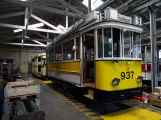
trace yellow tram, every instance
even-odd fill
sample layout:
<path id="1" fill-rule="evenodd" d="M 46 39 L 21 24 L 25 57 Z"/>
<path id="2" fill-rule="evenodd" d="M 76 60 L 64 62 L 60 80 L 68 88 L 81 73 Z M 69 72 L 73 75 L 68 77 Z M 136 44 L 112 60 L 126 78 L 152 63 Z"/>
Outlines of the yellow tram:
<path id="1" fill-rule="evenodd" d="M 32 75 L 39 77 L 46 77 L 46 53 L 42 53 L 40 54 L 35 56 L 32 60 Z"/>
<path id="2" fill-rule="evenodd" d="M 141 18 L 134 16 L 133 18 L 118 13 L 118 11 L 114 9 L 108 7 L 102 11 L 94 11 L 88 14 L 85 19 L 78 21 L 66 34 L 58 36 L 53 43 L 48 46 L 47 53 L 47 76 L 51 78 L 54 82 L 58 81 L 58 82 L 70 84 L 78 87 L 81 89 L 90 90 L 93 99 L 107 102 L 111 102 L 120 100 L 125 97 L 131 98 L 137 93 L 141 93 L 142 85 L 142 79 L 141 60 L 142 62 L 141 53 L 141 34 L 143 30 L 141 26 Z"/>

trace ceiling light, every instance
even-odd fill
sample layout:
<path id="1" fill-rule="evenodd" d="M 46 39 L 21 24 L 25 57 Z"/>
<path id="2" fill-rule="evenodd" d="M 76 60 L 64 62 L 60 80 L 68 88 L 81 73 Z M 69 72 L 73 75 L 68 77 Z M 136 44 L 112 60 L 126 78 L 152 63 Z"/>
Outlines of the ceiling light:
<path id="1" fill-rule="evenodd" d="M 19 0 L 22 1 L 28 1 L 26 0 Z"/>
<path id="2" fill-rule="evenodd" d="M 23 30 L 21 29 L 18 29 L 14 30 L 14 33 L 21 32 Z"/>
<path id="3" fill-rule="evenodd" d="M 44 23 L 36 23 L 38 24 L 34 24 L 27 26 L 30 28 L 36 28 L 44 26 Z M 13 31 L 15 32 L 13 33 L 21 32 L 23 30 L 21 29 L 17 29 Z"/>

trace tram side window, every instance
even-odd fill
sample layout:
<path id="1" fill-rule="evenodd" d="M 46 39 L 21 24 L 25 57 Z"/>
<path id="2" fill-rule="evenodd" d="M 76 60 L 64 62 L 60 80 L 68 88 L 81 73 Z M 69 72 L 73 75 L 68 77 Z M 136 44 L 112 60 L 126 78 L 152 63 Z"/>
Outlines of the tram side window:
<path id="1" fill-rule="evenodd" d="M 80 37 L 77 37 L 76 40 L 76 59 L 80 59 Z"/>
<path id="2" fill-rule="evenodd" d="M 141 42 L 140 38 L 141 40 L 140 36 L 141 38 L 140 33 L 133 32 L 133 49 L 132 47 L 133 51 L 132 54 L 134 59 L 135 58 L 141 58 Z"/>
<path id="3" fill-rule="evenodd" d="M 97 34 L 98 39 L 97 37 L 98 41 L 98 58 L 102 58 L 103 56 L 103 46 L 102 33 L 102 29 L 98 29 Z"/>
<path id="4" fill-rule="evenodd" d="M 126 30 L 123 30 L 123 41 L 121 41 L 125 44 L 122 44 L 122 48 L 124 48 L 124 57 L 131 57 L 131 51 L 132 53 L 131 48 L 131 32 Z"/>
<path id="5" fill-rule="evenodd" d="M 54 48 L 50 48 L 52 49 L 49 49 L 49 54 L 48 52 L 49 57 L 48 55 L 49 59 L 49 62 L 54 62 Z"/>
<path id="6" fill-rule="evenodd" d="M 63 44 L 63 59 L 66 60 L 73 60 L 74 58 L 74 52 L 73 48 L 74 44 L 74 40 L 73 39 L 69 41 L 68 42 Z"/>
<path id="7" fill-rule="evenodd" d="M 120 29 L 114 28 L 112 28 L 113 36 L 113 57 L 120 57 Z"/>
<path id="8" fill-rule="evenodd" d="M 111 32 L 111 28 L 105 28 L 104 31 L 104 57 L 112 57 L 112 41 Z"/>
<path id="9" fill-rule="evenodd" d="M 62 61 L 62 45 L 58 45 L 60 46 L 55 47 L 55 61 Z"/>

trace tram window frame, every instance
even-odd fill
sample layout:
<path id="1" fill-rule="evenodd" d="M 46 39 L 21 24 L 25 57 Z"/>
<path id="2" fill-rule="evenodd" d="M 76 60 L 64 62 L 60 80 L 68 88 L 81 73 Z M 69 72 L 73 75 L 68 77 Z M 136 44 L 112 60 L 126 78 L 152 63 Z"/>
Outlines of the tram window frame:
<path id="1" fill-rule="evenodd" d="M 80 43 L 81 41 L 80 36 L 76 36 L 78 37 L 75 37 L 75 42 L 76 40 L 75 47 L 76 50 L 75 51 L 75 56 L 76 60 L 79 60 L 80 58 Z"/>
<path id="2" fill-rule="evenodd" d="M 104 45 L 103 40 L 103 33 L 102 35 L 103 30 L 102 29 L 104 28 L 101 28 L 97 29 L 97 47 L 96 45 L 97 49 L 97 55 L 98 53 L 97 57 L 99 58 L 103 58 L 103 43 Z"/>
<path id="3" fill-rule="evenodd" d="M 55 56 L 54 55 L 55 58 L 55 62 L 60 61 L 64 60 L 63 59 L 62 46 L 62 44 L 59 45 L 53 48 L 55 48 L 55 54 L 54 52 Z M 59 49 L 60 49 L 60 50 L 59 51 Z M 58 58 L 59 58 L 59 59 L 58 60 Z"/>
<path id="4" fill-rule="evenodd" d="M 142 54 L 141 54 L 141 34 L 137 32 L 134 31 L 132 32 L 132 50 L 133 50 L 133 53 L 132 53 L 132 58 L 142 58 Z M 137 38 L 137 40 L 135 39 L 136 42 L 136 45 L 134 41 L 134 33 L 139 34 L 139 39 Z M 134 50 L 134 48 L 137 48 Z M 135 53 L 135 50 L 136 50 L 136 53 Z M 139 42 L 139 44 L 137 42 Z M 138 54 L 136 55 L 136 54 Z M 135 36 L 136 37 L 136 36 Z M 139 47 L 138 46 L 139 46 Z M 139 49 L 138 49 L 139 48 Z M 135 53 L 135 54 L 134 53 Z"/>
<path id="5" fill-rule="evenodd" d="M 134 45 L 133 44 L 133 37 L 134 39 L 133 33 L 136 33 L 140 35 L 141 36 L 141 34 L 142 33 L 138 32 L 128 29 L 124 28 L 113 27 L 105 27 L 101 28 L 98 28 L 97 31 L 97 49 L 98 47 L 97 52 L 97 58 L 118 58 L 116 57 L 120 58 L 141 58 L 141 56 L 140 52 L 137 51 L 136 54 L 138 55 L 139 53 L 139 57 L 135 57 L 133 54 L 134 50 L 133 52 L 134 47 L 133 49 Z M 110 55 L 106 56 L 105 54 L 106 50 L 105 49 L 105 40 L 104 29 L 106 29 L 109 28 L 111 29 L 111 37 L 108 38 L 111 38 L 112 47 L 112 51 L 111 54 L 113 55 L 108 56 Z M 118 52 L 120 52 L 117 54 L 121 54 L 119 56 L 115 57 L 114 56 L 114 51 L 113 47 L 114 49 L 113 34 L 113 29 L 119 29 L 120 31 L 120 39 L 118 43 L 119 43 L 119 47 L 117 48 L 119 48 Z M 130 46 L 130 52 L 129 50 L 130 55 L 131 56 L 127 57 L 124 55 L 125 50 L 124 46 L 125 44 L 123 32 L 124 29 L 127 29 L 125 30 L 129 31 L 130 36 L 129 40 Z M 101 49 L 102 52 L 99 56 L 99 41 L 102 41 L 103 42 L 101 46 L 102 46 L 103 49 Z M 138 40 L 140 44 L 139 45 L 138 43 L 136 47 L 140 47 L 139 48 L 141 52 L 141 38 L 142 37 L 139 37 L 140 39 L 138 39 Z M 98 31 L 101 30 L 102 28 L 102 39 L 100 39 L 98 33 L 99 35 Z"/>
<path id="6" fill-rule="evenodd" d="M 113 33 L 112 35 L 113 31 L 112 33 L 112 27 L 107 27 L 102 29 L 102 33 L 103 39 L 102 37 L 103 41 L 103 58 L 109 58 L 113 57 Z M 105 40 L 106 42 L 105 35 L 105 29 L 109 29 L 108 33 L 110 30 L 111 33 L 109 37 L 108 35 L 108 42 L 107 40 L 108 43 L 107 44 L 109 48 L 111 45 L 111 52 L 108 48 L 108 54 L 104 54 L 107 53 L 105 47 Z M 107 36 L 106 35 L 106 37 L 107 37 Z M 111 41 L 110 42 L 110 40 L 111 40 Z M 109 46 L 109 44 L 110 44 L 110 45 Z"/>
<path id="7" fill-rule="evenodd" d="M 49 48 L 48 52 L 49 50 L 48 54 L 49 56 L 48 57 L 48 62 L 51 63 L 55 62 L 55 47 L 53 47 Z M 49 52 L 52 52 L 53 55 L 49 55 L 52 54 Z M 52 59 L 49 57 L 52 56 Z"/>
<path id="8" fill-rule="evenodd" d="M 132 31 L 131 31 L 127 29 L 122 29 L 122 37 L 121 42 L 122 40 L 121 48 L 124 49 L 120 51 L 122 51 L 122 55 L 124 55 L 121 57 L 126 58 L 133 58 L 131 54 L 132 46 L 132 41 L 133 43 L 132 36 Z M 129 33 L 129 37 L 127 38 L 126 39 L 128 39 L 129 44 L 129 50 L 127 51 L 125 50 L 125 38 L 124 40 L 125 34 L 123 33 L 128 32 L 129 32 L 128 35 Z M 125 52 L 127 52 L 127 53 L 126 55 Z"/>
<path id="9" fill-rule="evenodd" d="M 63 46 L 63 61 L 67 61 L 67 60 L 74 60 L 75 59 L 75 50 L 73 49 L 73 46 L 75 46 L 75 44 L 74 44 L 74 38 L 64 43 L 64 42 L 62 46 Z M 68 58 L 65 58 L 66 53 L 68 55 L 68 54 L 71 54 L 71 58 L 68 59 Z M 66 48 L 66 45 L 68 45 L 69 48 Z M 73 42 L 73 44 L 71 45 L 71 43 L 70 42 Z M 65 49 L 66 48 L 67 52 L 66 51 L 64 51 Z M 67 44 L 65 45 L 65 44 Z M 64 47 L 65 46 L 65 47 Z M 69 46 L 70 46 L 70 47 Z M 71 51 L 72 51 L 72 52 Z"/>

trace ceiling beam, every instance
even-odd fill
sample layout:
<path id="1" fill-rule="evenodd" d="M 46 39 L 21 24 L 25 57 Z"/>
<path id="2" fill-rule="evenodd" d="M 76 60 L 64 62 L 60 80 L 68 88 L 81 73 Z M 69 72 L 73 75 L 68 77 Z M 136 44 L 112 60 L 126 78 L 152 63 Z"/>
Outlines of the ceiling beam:
<path id="1" fill-rule="evenodd" d="M 16 4 L 26 7 L 28 7 L 32 6 L 34 8 L 48 12 L 62 15 L 67 15 L 73 17 L 81 17 L 79 18 L 83 17 L 79 14 L 74 13 L 70 12 L 66 12 L 65 10 L 60 10 L 55 8 L 44 6 L 46 5 L 42 5 L 34 3 L 35 4 L 28 3 L 24 1 L 20 1 L 10 0 L 3 0 L 5 1 Z"/>
<path id="2" fill-rule="evenodd" d="M 128 9 L 122 13 L 126 15 L 131 15 L 139 13 L 142 13 L 139 11 L 143 10 L 141 11 L 147 11 L 142 9 L 147 9 L 148 6 L 151 5 L 155 4 L 161 1 L 159 0 L 148 0 L 144 2 L 143 3 L 132 8 L 130 8 L 130 10 Z"/>
<path id="3" fill-rule="evenodd" d="M 86 15 L 81 12 L 76 8 L 64 0 L 58 0 L 58 2 L 62 3 L 64 6 L 68 8 L 74 12 L 75 12 L 80 15 L 80 16 L 85 17 L 85 16 Z"/>
<path id="4" fill-rule="evenodd" d="M 14 40 L 18 39 L 21 40 L 22 38 L 21 34 L 20 36 L 0 36 L 0 41 L 5 41 L 13 40 L 16 39 Z M 26 38 L 25 36 L 25 40 L 33 40 L 45 42 L 48 41 L 48 42 L 52 42 L 53 41 L 49 39 L 45 39 L 35 38 Z M 2 39 L 3 40 L 1 40 L 1 39 Z"/>
<path id="5" fill-rule="evenodd" d="M 33 32 L 33 33 L 42 38 L 47 39 L 51 41 L 53 40 L 51 39 L 50 38 L 43 35 L 37 32 Z"/>
<path id="6" fill-rule="evenodd" d="M 4 18 L 8 18 L 16 16 L 24 15 L 26 13 L 23 11 L 19 11 L 21 12 L 14 12 L 6 14 L 0 14 L 0 19 Z"/>
<path id="7" fill-rule="evenodd" d="M 22 42 L 22 46 L 23 48 L 23 44 L 25 40 L 25 36 L 26 36 L 29 23 L 29 21 L 32 11 L 32 6 L 33 0 L 28 0 L 26 1 L 32 5 L 30 7 L 26 7 L 25 9 L 25 13 L 24 24 L 25 29 L 24 29 L 22 33 L 23 33 L 22 36 L 23 34 Z"/>
<path id="8" fill-rule="evenodd" d="M 38 41 L 33 39 L 32 41 L 39 44 L 40 45 L 46 46 L 46 45 Z M 26 38 L 30 38 L 31 37 L 25 36 Z"/>
<path id="9" fill-rule="evenodd" d="M 39 28 L 35 28 L 31 27 L 33 28 L 28 27 L 28 30 L 33 31 L 37 31 L 42 32 L 51 33 L 64 34 L 62 32 L 53 30 L 45 29 Z M 16 25 L 8 24 L 4 23 L 0 23 L 0 26 L 3 27 L 14 28 L 21 29 L 25 29 L 25 27 L 24 26 Z"/>
<path id="10" fill-rule="evenodd" d="M 31 40 L 34 42 L 39 44 L 40 45 L 46 46 L 46 45 L 36 40 Z"/>
<path id="11" fill-rule="evenodd" d="M 1 42 L 0 44 L 13 45 L 20 45 L 21 47 L 22 43 L 17 43 L 5 42 Z M 41 47 L 46 47 L 46 46 L 38 44 L 23 44 L 24 46 L 28 46 Z"/>
<path id="12" fill-rule="evenodd" d="M 143 25 L 147 25 L 151 23 L 150 22 L 147 22 L 143 23 Z M 156 22 L 161 21 L 161 18 L 157 18 L 156 21 Z"/>
<path id="13" fill-rule="evenodd" d="M 39 17 L 35 15 L 31 14 L 31 17 L 43 23 L 49 27 L 58 31 L 60 31 L 60 29 L 59 29 L 53 25 L 47 22 Z M 63 32 L 62 29 L 61 31 Z"/>

